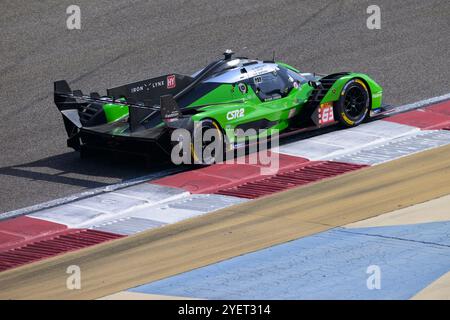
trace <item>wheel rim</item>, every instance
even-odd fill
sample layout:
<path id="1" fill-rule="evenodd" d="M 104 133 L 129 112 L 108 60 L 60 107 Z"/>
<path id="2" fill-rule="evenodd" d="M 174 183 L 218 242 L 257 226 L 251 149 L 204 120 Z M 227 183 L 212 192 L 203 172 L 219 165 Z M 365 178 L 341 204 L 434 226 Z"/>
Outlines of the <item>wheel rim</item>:
<path id="1" fill-rule="evenodd" d="M 345 97 L 344 104 L 344 110 L 346 114 L 350 117 L 354 119 L 359 117 L 364 111 L 366 106 L 366 97 L 360 88 L 356 87 L 351 87 L 348 91 Z"/>

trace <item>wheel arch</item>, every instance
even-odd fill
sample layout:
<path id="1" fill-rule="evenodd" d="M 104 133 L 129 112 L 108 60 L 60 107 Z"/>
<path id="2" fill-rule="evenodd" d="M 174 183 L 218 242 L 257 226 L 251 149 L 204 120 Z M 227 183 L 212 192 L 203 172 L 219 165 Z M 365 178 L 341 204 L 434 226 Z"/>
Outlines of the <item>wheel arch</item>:
<path id="1" fill-rule="evenodd" d="M 381 100 L 382 88 L 373 80 L 368 76 L 364 74 L 360 73 L 353 73 L 343 76 L 336 80 L 321 101 L 321 103 L 332 102 L 338 101 L 342 93 L 343 89 L 347 83 L 353 80 L 358 80 L 362 81 L 367 89 L 370 100 L 370 109 L 374 109 L 381 106 Z M 373 98 L 377 95 L 376 99 Z"/>

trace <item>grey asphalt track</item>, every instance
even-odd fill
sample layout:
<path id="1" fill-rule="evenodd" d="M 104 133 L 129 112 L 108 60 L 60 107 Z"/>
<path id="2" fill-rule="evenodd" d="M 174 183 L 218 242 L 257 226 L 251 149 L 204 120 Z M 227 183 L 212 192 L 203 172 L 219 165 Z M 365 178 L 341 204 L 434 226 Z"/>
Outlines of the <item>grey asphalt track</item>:
<path id="1" fill-rule="evenodd" d="M 0 212 L 7 211 L 147 174 L 161 168 L 150 168 L 135 159 L 111 159 L 107 157 L 82 159 L 64 145 L 66 138 L 61 119 L 52 101 L 53 80 L 67 79 L 73 88 L 103 93 L 105 88 L 170 72 L 191 73 L 220 56 L 224 49 L 230 48 L 242 55 L 264 59 L 272 58 L 272 51 L 276 49 L 276 58 L 296 66 L 303 71 L 325 73 L 350 70 L 368 73 L 384 87 L 386 103 L 403 104 L 450 92 L 450 4 L 449 0 L 373 1 L 339 0 L 329 1 L 137 1 L 76 0 L 81 9 L 81 30 L 67 30 L 66 25 L 66 8 L 75 1 L 29 1 L 23 0 L 0 2 Z M 366 26 L 366 9 L 372 3 L 381 7 L 381 30 L 369 30 Z"/>

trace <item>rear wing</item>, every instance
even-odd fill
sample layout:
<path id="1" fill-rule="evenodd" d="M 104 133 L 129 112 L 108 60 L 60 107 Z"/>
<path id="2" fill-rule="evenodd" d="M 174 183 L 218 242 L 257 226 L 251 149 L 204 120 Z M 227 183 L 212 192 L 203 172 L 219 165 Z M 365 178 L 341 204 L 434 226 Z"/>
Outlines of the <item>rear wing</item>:
<path id="1" fill-rule="evenodd" d="M 96 92 L 93 92 L 88 95 L 83 94 L 82 90 L 71 90 L 66 80 L 54 81 L 54 101 L 58 109 L 63 115 L 66 125 L 67 133 L 68 131 L 69 137 L 75 128 L 82 128 L 82 122 L 80 118 L 81 110 L 86 110 L 92 104 L 98 104 L 102 105 L 108 103 L 119 105 L 127 106 L 129 110 L 129 115 L 128 120 L 131 131 L 135 131 L 141 123 L 156 112 L 160 112 L 162 120 L 166 122 L 170 122 L 181 116 L 181 110 L 171 94 L 162 95 L 158 97 L 158 103 L 149 105 L 143 102 L 137 100 L 132 96 L 123 96 L 119 95 L 119 97 L 101 96 Z M 134 88 L 134 84 L 124 86 L 113 89 L 108 89 L 109 94 L 111 91 L 116 94 Z M 139 96 L 138 93 L 133 96 Z"/>
<path id="2" fill-rule="evenodd" d="M 146 105 L 159 105 L 161 96 L 168 95 L 174 95 L 189 86 L 194 80 L 192 77 L 178 74 L 170 74 L 150 79 L 144 80 L 124 85 L 109 89 L 107 89 L 107 96 L 115 98 L 126 98 L 127 100 L 131 98 L 137 101 L 140 101 Z"/>
<path id="3" fill-rule="evenodd" d="M 76 109 L 84 104 L 91 103 L 102 103 L 100 104 L 111 103 L 127 106 L 133 106 L 150 108 L 153 110 L 159 110 L 159 106 L 147 106 L 142 102 L 137 102 L 134 98 L 130 97 L 129 98 L 123 97 L 118 98 L 107 96 L 101 96 L 96 92 L 92 92 L 88 95 L 83 94 L 82 90 L 76 90 L 72 91 L 68 84 L 66 80 L 62 80 L 54 82 L 54 101 L 57 107 L 60 111 L 70 109 Z"/>

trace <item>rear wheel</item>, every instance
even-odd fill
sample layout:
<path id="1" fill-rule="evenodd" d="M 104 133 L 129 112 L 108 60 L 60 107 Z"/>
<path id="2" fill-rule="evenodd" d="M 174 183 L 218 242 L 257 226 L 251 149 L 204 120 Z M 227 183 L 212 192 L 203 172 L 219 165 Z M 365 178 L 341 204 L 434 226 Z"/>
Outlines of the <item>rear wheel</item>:
<path id="1" fill-rule="evenodd" d="M 370 104 L 369 93 L 366 85 L 361 79 L 353 79 L 346 84 L 342 90 L 340 98 L 335 106 L 334 115 L 341 125 L 348 127 L 358 126 L 365 118 L 369 110 Z"/>
<path id="2" fill-rule="evenodd" d="M 224 141 L 222 132 L 218 124 L 214 120 L 210 119 L 205 119 L 200 122 L 198 127 L 195 128 L 192 137 L 191 148 L 191 152 L 193 163 L 202 164 L 207 164 L 207 165 L 219 162 L 223 159 L 224 149 Z M 208 135 L 208 130 L 210 130 L 209 133 L 209 138 Z"/>

